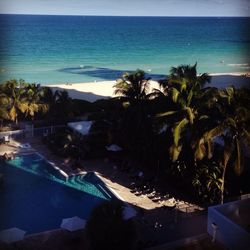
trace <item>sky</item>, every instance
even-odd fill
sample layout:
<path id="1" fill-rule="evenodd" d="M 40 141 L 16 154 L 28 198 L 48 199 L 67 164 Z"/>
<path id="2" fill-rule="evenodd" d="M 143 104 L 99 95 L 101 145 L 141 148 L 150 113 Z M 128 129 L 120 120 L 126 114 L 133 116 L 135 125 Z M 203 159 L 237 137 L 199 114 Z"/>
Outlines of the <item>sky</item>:
<path id="1" fill-rule="evenodd" d="M 13 14 L 45 14 L 68 15 L 95 15 L 128 16 L 250 16 L 250 0 L 0 0 L 0 13 Z"/>

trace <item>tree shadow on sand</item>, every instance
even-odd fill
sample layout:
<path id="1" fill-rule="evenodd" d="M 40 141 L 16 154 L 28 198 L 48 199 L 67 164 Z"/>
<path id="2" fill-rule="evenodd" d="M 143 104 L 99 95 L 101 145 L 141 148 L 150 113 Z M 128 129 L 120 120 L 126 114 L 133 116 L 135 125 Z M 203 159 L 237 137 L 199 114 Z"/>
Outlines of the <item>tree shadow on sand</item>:
<path id="1" fill-rule="evenodd" d="M 95 78 L 99 78 L 107 80 L 113 80 L 119 78 L 126 72 L 130 73 L 133 71 L 129 70 L 120 70 L 108 68 L 101 67 L 87 66 L 81 65 L 78 67 L 71 67 L 59 69 L 58 71 L 61 72 L 72 74 L 77 74 L 84 75 Z M 156 74 L 146 73 L 146 77 L 153 78 L 151 79 L 158 80 L 166 77 L 166 75 L 162 74 Z"/>
<path id="2" fill-rule="evenodd" d="M 89 102 L 95 102 L 96 100 L 103 99 L 107 99 L 111 97 L 109 96 L 103 96 L 95 94 L 91 92 L 87 92 L 75 90 L 72 86 L 72 89 L 65 89 L 62 87 L 53 87 L 55 86 L 51 87 L 53 90 L 54 91 L 58 90 L 60 91 L 65 90 L 70 94 L 68 95 L 74 99 L 80 99 L 85 100 Z"/>

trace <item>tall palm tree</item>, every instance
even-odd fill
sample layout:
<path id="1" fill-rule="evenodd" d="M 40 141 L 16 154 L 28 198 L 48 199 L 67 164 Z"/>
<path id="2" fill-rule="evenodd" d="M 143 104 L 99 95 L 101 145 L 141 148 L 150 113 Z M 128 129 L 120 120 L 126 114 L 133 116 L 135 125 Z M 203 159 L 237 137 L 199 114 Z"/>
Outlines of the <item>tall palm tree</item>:
<path id="1" fill-rule="evenodd" d="M 214 120 L 217 119 L 217 123 L 213 122 L 214 126 L 209 130 L 204 133 L 194 145 L 195 151 L 195 157 L 201 161 L 204 157 L 212 158 L 214 154 L 213 150 L 216 137 L 220 137 L 223 143 L 221 147 L 222 151 L 219 158 L 219 164 L 222 170 L 222 174 L 220 181 L 221 203 L 224 202 L 225 178 L 227 168 L 230 166 L 234 167 L 235 172 L 238 176 L 242 173 L 244 165 L 244 151 L 249 153 L 250 147 L 250 91 L 246 89 L 244 90 L 237 90 L 233 87 L 229 87 L 218 91 L 218 96 L 217 107 L 220 112 L 220 116 L 210 118 Z"/>
<path id="2" fill-rule="evenodd" d="M 53 92 L 52 88 L 43 86 L 42 89 L 41 101 L 49 106 L 48 107 L 47 117 L 51 118 L 55 116 L 57 112 L 56 108 L 56 104 L 57 94 Z"/>
<path id="3" fill-rule="evenodd" d="M 48 107 L 48 117 L 51 118 L 59 117 L 60 118 L 67 118 L 72 111 L 72 100 L 68 94 L 69 93 L 65 90 L 58 90 L 54 91 L 49 87 L 41 87 L 40 100 L 41 98 L 42 103 L 46 103 Z"/>
<path id="4" fill-rule="evenodd" d="M 55 104 L 56 113 L 61 117 L 67 118 L 72 112 L 71 108 L 72 100 L 69 96 L 68 92 L 65 90 L 62 91 L 58 90 L 54 92 Z"/>
<path id="5" fill-rule="evenodd" d="M 205 73 L 199 76 L 197 74 L 196 68 L 196 64 L 192 66 L 188 65 L 182 65 L 178 67 L 173 67 L 170 71 L 170 75 L 167 80 L 167 83 L 170 95 L 168 96 L 171 98 L 174 105 L 172 110 L 162 113 L 157 115 L 157 117 L 165 117 L 165 122 L 168 126 L 172 128 L 172 137 L 173 141 L 172 145 L 169 150 L 172 161 L 176 161 L 178 159 L 181 152 L 182 151 L 184 134 L 190 138 L 191 131 L 194 126 L 194 122 L 199 119 L 199 110 L 201 103 L 197 102 L 200 100 L 201 91 L 205 84 L 210 82 L 210 77 Z"/>
<path id="6" fill-rule="evenodd" d="M 138 102 L 138 101 L 147 99 L 148 90 L 149 86 L 149 78 L 145 78 L 145 72 L 139 69 L 135 71 L 135 72 L 123 74 L 122 78 L 117 80 L 117 83 L 113 86 L 115 89 L 114 93 L 121 96 L 125 97 L 127 99 L 132 103 Z"/>
<path id="7" fill-rule="evenodd" d="M 139 69 L 131 73 L 125 73 L 117 82 L 114 86 L 115 90 L 115 94 L 118 94 L 123 97 L 124 102 L 122 103 L 123 107 L 122 111 L 119 115 L 117 128 L 120 142 L 124 148 L 136 156 L 143 160 L 150 155 L 152 137 L 153 135 L 152 123 L 150 118 L 151 116 L 151 111 L 149 107 L 149 101 L 150 97 L 149 90 L 150 85 L 149 78 L 145 78 L 145 72 Z"/>

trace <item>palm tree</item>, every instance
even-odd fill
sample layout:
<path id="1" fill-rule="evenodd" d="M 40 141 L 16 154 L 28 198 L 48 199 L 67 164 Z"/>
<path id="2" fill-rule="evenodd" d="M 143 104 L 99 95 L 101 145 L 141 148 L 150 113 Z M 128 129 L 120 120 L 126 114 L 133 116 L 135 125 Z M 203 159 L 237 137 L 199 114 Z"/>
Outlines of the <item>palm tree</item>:
<path id="1" fill-rule="evenodd" d="M 177 67 L 172 67 L 170 71 L 170 76 L 167 78 L 168 82 L 175 82 L 177 83 L 186 85 L 188 87 L 194 88 L 199 91 L 201 89 L 205 86 L 205 84 L 209 83 L 211 79 L 211 77 L 206 73 L 200 74 L 202 75 L 197 74 L 197 68 L 196 70 L 197 64 L 196 62 L 193 66 L 189 65 L 181 65 Z"/>
<path id="2" fill-rule="evenodd" d="M 27 86 L 27 85 L 24 80 L 19 79 L 21 80 L 18 81 L 14 79 L 15 80 L 10 80 L 5 83 L 1 86 L 2 94 L 2 95 L 8 102 L 9 119 L 16 122 L 16 124 L 18 123 L 18 119 L 19 113 L 25 113 L 27 109 L 28 105 L 27 99 L 25 95 L 25 92 L 24 87 Z"/>
<path id="3" fill-rule="evenodd" d="M 221 146 L 222 152 L 219 157 L 219 164 L 222 170 L 222 175 L 220 179 L 221 204 L 224 202 L 225 179 L 228 166 L 233 166 L 236 174 L 239 175 L 242 173 L 244 165 L 244 150 L 249 152 L 250 146 L 250 114 L 249 110 L 250 96 L 250 91 L 246 89 L 244 90 L 237 90 L 233 87 L 229 87 L 218 91 L 218 98 L 216 108 L 219 109 L 220 116 L 215 117 L 211 117 L 213 126 L 210 130 L 206 131 L 194 144 L 195 152 L 195 157 L 201 161 L 204 157 L 212 158 L 214 154 L 213 150 L 216 138 L 220 137 L 223 142 Z M 214 122 L 215 118 L 218 121 Z"/>
<path id="4" fill-rule="evenodd" d="M 1 99 L 4 99 L 9 113 L 9 119 L 17 123 L 18 123 L 18 118 L 20 114 L 26 115 L 24 116 L 33 118 L 36 113 L 40 110 L 45 112 L 49 107 L 45 104 L 40 102 L 40 97 L 41 93 L 40 90 L 40 86 L 34 84 L 30 85 L 21 79 L 17 81 L 18 80 L 12 79 L 1 85 Z"/>
<path id="5" fill-rule="evenodd" d="M 149 86 L 149 78 L 145 78 L 145 72 L 139 69 L 134 72 L 130 73 L 125 73 L 122 77 L 122 78 L 117 80 L 117 83 L 113 86 L 115 89 L 114 93 L 116 94 L 114 95 L 119 95 L 125 97 L 129 101 L 132 103 L 137 103 L 138 101 L 147 99 L 147 97 Z"/>
<path id="6" fill-rule="evenodd" d="M 58 90 L 54 92 L 55 104 L 56 114 L 57 114 L 61 117 L 67 118 L 70 114 L 72 112 L 71 108 L 72 100 L 69 96 L 68 92 L 66 90 L 60 91 Z"/>
<path id="7" fill-rule="evenodd" d="M 41 99 L 42 103 L 44 103 L 48 105 L 48 112 L 46 112 L 46 116 L 49 118 L 53 118 L 57 114 L 56 105 L 57 94 L 53 92 L 52 88 L 43 86 L 42 88 L 42 92 Z"/>
<path id="8" fill-rule="evenodd" d="M 10 120 L 8 109 L 9 105 L 9 101 L 10 101 L 8 97 L 7 97 L 3 91 L 3 85 L 0 85 L 0 116 L 1 126 L 2 128 L 3 121 L 6 120 Z"/>
<path id="9" fill-rule="evenodd" d="M 125 73 L 117 82 L 114 86 L 115 90 L 115 94 L 119 94 L 124 98 L 123 107 L 124 107 L 123 112 L 121 112 L 119 120 L 118 129 L 119 133 L 119 139 L 124 148 L 141 159 L 145 159 L 146 156 L 149 156 L 149 150 L 151 145 L 150 140 L 151 142 L 152 129 L 150 115 L 150 110 L 148 107 L 148 101 L 150 97 L 149 90 L 150 85 L 149 78 L 145 78 L 145 72 L 139 69 L 131 73 Z"/>
<path id="10" fill-rule="evenodd" d="M 184 134 L 190 138 L 191 131 L 194 126 L 194 122 L 198 120 L 199 116 L 199 112 L 198 112 L 201 103 L 199 103 L 200 99 L 201 91 L 205 84 L 210 82 L 210 77 L 205 73 L 197 77 L 196 64 L 192 66 L 186 65 L 182 65 L 176 68 L 173 67 L 170 71 L 170 75 L 167 80 L 168 90 L 171 98 L 174 105 L 172 110 L 157 115 L 157 117 L 166 117 L 165 123 L 172 129 L 172 137 L 173 141 L 172 145 L 169 150 L 171 159 L 175 162 L 178 159 L 183 147 L 183 140 L 180 140 L 184 137 L 183 134 Z"/>
<path id="11" fill-rule="evenodd" d="M 28 84 L 25 88 L 26 92 L 26 96 L 28 103 L 27 109 L 25 113 L 26 116 L 30 116 L 33 119 L 36 113 L 40 111 L 42 111 L 42 113 L 44 113 L 48 112 L 49 108 L 49 104 L 43 102 L 42 99 L 44 96 L 44 88 L 41 87 L 40 84 L 36 84 L 32 83 L 33 84 Z"/>
<path id="12" fill-rule="evenodd" d="M 7 110 L 7 108 L 2 105 L 2 101 L 0 101 L 0 125 L 1 123 L 0 127 L 4 126 L 3 125 L 3 121 L 5 120 L 9 120 L 10 118 L 9 119 L 9 114 Z M 1 96 L 0 98 L 1 100 Z"/>

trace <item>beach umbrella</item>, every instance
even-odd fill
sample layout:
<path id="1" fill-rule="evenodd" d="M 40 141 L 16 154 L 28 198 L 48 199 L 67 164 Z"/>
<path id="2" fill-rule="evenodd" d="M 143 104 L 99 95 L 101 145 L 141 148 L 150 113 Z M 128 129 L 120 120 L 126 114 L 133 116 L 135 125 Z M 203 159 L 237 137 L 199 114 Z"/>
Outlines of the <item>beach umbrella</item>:
<path id="1" fill-rule="evenodd" d="M 110 146 L 106 146 L 106 148 L 108 151 L 119 152 L 117 151 L 122 151 L 122 148 L 119 146 L 115 144 L 111 144 Z"/>
<path id="2" fill-rule="evenodd" d="M 77 132 L 84 136 L 89 134 L 89 132 L 93 123 L 93 121 L 81 121 L 77 122 L 71 122 L 67 123 L 67 127 L 68 126 L 76 132 Z"/>
<path id="3" fill-rule="evenodd" d="M 130 218 L 135 217 L 137 213 L 136 213 L 135 209 L 130 206 L 125 206 L 123 210 L 123 219 L 125 220 L 132 219 Z"/>
<path id="4" fill-rule="evenodd" d="M 23 239 L 25 234 L 26 234 L 26 231 L 24 231 L 18 228 L 12 228 L 8 229 L 0 231 L 0 241 L 2 241 L 8 243 L 9 243 L 21 240 Z"/>
<path id="5" fill-rule="evenodd" d="M 60 227 L 67 230 L 72 232 L 73 231 L 79 230 L 84 228 L 86 224 L 86 221 L 76 216 L 75 217 L 67 218 L 63 219 Z"/>

